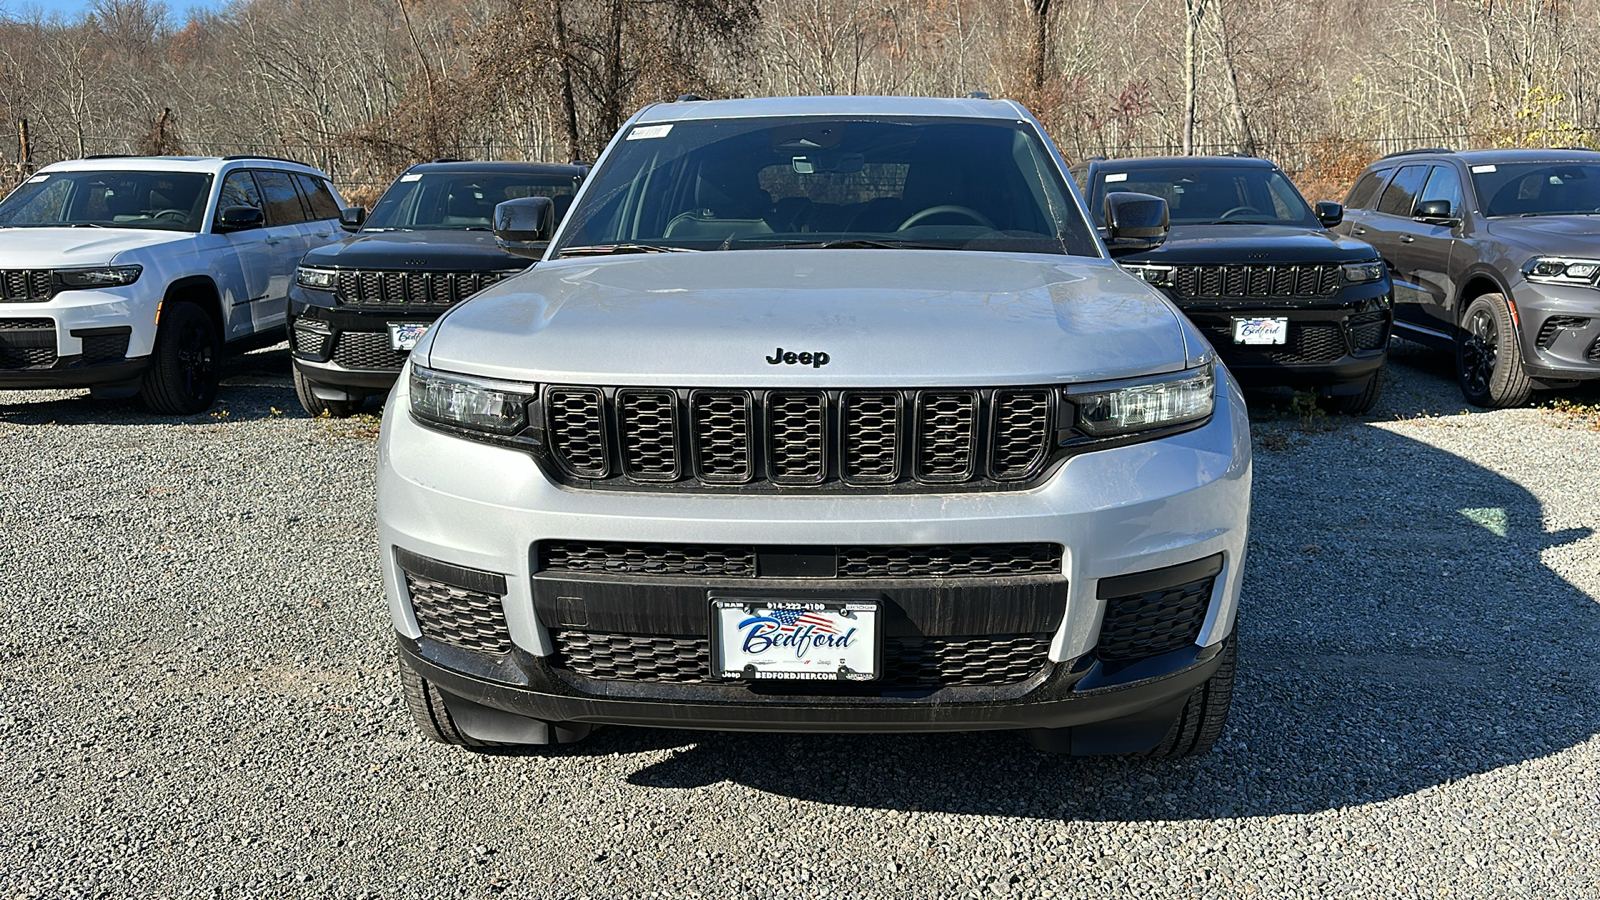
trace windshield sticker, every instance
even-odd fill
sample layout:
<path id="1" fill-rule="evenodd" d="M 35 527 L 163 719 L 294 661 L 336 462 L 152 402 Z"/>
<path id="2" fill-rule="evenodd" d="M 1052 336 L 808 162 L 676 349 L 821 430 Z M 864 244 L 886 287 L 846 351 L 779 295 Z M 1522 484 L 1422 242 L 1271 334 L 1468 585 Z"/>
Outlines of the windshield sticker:
<path id="1" fill-rule="evenodd" d="M 1475 165 L 1471 167 L 1472 173 L 1477 174 L 1491 173 L 1496 171 L 1496 166 L 1491 164 L 1485 165 Z"/>
<path id="2" fill-rule="evenodd" d="M 417 174 L 406 174 L 401 176 L 399 180 L 401 182 L 412 182 L 420 180 L 422 174 Z"/>
<path id="3" fill-rule="evenodd" d="M 1108 174 L 1104 179 L 1106 183 L 1122 182 L 1126 181 L 1128 177 L 1128 173 L 1117 173 L 1113 174 Z"/>
<path id="4" fill-rule="evenodd" d="M 32 184 L 42 182 L 46 180 L 50 177 L 49 174 L 38 174 L 28 179 L 26 183 Z"/>
<path id="5" fill-rule="evenodd" d="M 666 137 L 672 128 L 672 124 L 668 124 L 636 127 L 627 136 L 626 140 L 652 139 Z"/>

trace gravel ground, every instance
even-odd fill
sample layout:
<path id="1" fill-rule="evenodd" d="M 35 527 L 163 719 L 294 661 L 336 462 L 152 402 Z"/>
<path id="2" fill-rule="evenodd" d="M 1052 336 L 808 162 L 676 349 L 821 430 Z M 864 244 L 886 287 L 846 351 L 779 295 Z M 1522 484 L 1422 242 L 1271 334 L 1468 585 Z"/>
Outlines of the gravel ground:
<path id="1" fill-rule="evenodd" d="M 233 361 L 217 410 L 184 420 L 152 419 L 130 404 L 92 401 L 80 392 L 0 394 L 0 897 L 701 897 L 1600 897 L 1600 534 L 1600 433 L 1550 410 L 1467 411 L 1437 357 L 1397 344 L 1390 389 L 1370 419 L 1320 419 L 1258 406 L 1254 532 L 1241 619 L 1242 651 L 1233 721 L 1214 754 L 1179 764 L 1041 756 L 1015 734 L 844 737 L 689 733 L 610 728 L 560 753 L 484 756 L 421 742 L 398 699 L 372 529 L 373 424 L 307 420 L 292 397 L 282 345 Z"/>

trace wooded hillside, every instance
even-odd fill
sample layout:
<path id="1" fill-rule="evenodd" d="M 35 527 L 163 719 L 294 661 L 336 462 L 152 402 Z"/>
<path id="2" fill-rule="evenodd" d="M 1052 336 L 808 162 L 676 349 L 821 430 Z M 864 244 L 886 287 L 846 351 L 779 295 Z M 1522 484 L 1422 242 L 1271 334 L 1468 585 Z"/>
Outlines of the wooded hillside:
<path id="1" fill-rule="evenodd" d="M 962 95 L 974 89 L 1021 100 L 1044 122 L 1067 156 L 1243 151 L 1274 157 L 1315 197 L 1337 197 L 1360 166 L 1379 152 L 1419 145 L 1574 145 L 1595 143 L 1600 115 L 1600 2 L 1589 0 L 1115 0 L 1075 4 L 1058 0 L 538 0 L 245 0 L 182 20 L 152 0 L 99 0 L 79 19 L 0 17 L 0 114 L 16 135 L 0 142 L 0 161 L 14 178 L 26 166 L 94 153 L 265 153 L 299 158 L 325 168 L 353 195 L 367 198 L 405 164 L 434 157 L 592 159 L 619 123 L 641 105 L 690 92 L 710 97 L 823 93 Z"/>

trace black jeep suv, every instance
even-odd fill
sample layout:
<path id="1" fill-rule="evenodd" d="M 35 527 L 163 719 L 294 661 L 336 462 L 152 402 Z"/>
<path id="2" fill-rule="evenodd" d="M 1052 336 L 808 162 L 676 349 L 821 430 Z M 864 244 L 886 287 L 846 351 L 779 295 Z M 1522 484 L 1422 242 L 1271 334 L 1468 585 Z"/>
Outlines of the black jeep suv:
<path id="1" fill-rule="evenodd" d="M 355 235 L 308 253 L 302 260 L 288 294 L 288 317 L 296 392 L 308 414 L 346 416 L 356 412 L 369 394 L 386 392 L 394 383 L 412 346 L 431 323 L 447 309 L 481 289 L 528 268 L 528 260 L 499 246 L 491 229 L 495 205 L 506 200 L 537 196 L 553 198 L 557 222 L 570 204 L 587 166 L 505 162 L 437 162 L 410 167 L 385 191 L 368 216 L 359 206 L 345 210 L 340 222 Z"/>
<path id="2" fill-rule="evenodd" d="M 1246 386 L 1285 386 L 1314 390 L 1325 409 L 1350 414 L 1366 413 L 1377 399 L 1392 319 L 1391 284 L 1387 273 L 1372 246 L 1330 232 L 1343 214 L 1339 203 L 1321 202 L 1313 209 L 1278 167 L 1264 159 L 1245 157 L 1171 157 L 1084 161 L 1071 169 L 1101 229 L 1106 227 L 1106 195 L 1122 190 L 1165 197 L 1170 209 L 1171 234 L 1160 247 L 1118 256 L 1119 262 L 1160 289 L 1205 333 L 1230 371 Z"/>
<path id="3" fill-rule="evenodd" d="M 1342 230 L 1376 246 L 1395 277 L 1396 334 L 1423 344 L 1455 352 L 1457 377 L 1466 399 L 1477 406 L 1496 408 L 1523 405 L 1536 388 L 1564 388 L 1600 376 L 1600 152 L 1578 149 L 1545 150 L 1408 151 L 1380 158 L 1361 174 L 1345 200 L 1350 212 Z"/>

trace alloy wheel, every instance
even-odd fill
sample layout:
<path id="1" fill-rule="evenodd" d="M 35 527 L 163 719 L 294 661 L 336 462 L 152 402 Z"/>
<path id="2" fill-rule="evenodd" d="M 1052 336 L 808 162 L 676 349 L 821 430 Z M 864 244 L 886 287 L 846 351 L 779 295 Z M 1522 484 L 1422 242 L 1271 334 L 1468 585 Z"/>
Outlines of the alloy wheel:
<path id="1" fill-rule="evenodd" d="M 1479 309 L 1472 314 L 1467 323 L 1466 334 L 1462 347 L 1462 378 L 1471 392 L 1481 395 L 1488 393 L 1490 380 L 1496 367 L 1498 344 L 1498 330 L 1492 314 L 1489 310 Z"/>

